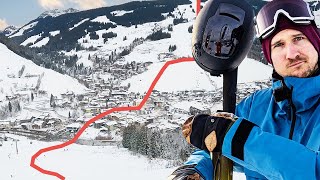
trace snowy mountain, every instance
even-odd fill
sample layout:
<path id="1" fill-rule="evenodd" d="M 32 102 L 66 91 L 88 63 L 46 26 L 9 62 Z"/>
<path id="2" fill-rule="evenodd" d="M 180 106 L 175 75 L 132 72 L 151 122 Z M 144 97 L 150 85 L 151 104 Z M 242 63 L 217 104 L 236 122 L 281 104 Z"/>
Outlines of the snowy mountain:
<path id="1" fill-rule="evenodd" d="M 7 27 L 1 32 L 0 33 L 0 34 L 4 34 L 5 36 L 9 36 L 17 30 L 20 28 L 12 25 Z"/>
<path id="2" fill-rule="evenodd" d="M 79 11 L 73 8 L 68 8 L 70 9 L 62 10 L 56 9 L 48 11 L 46 11 L 39 16 L 38 19 L 43 18 L 45 18 L 49 16 L 52 17 L 57 17 L 63 14 L 72 13 L 78 12 Z"/>
<path id="3" fill-rule="evenodd" d="M 11 51 L 4 45 L 0 43 L 0 54 L 1 58 L 0 75 L 0 89 L 1 93 L 0 97 L 0 101 L 4 101 L 6 98 L 6 96 L 12 96 L 16 94 L 22 93 L 26 93 L 30 94 L 31 91 L 35 89 L 47 92 L 48 95 L 52 94 L 57 95 L 68 91 L 72 91 L 77 94 L 85 92 L 86 88 L 78 82 L 69 76 L 58 73 L 52 70 L 41 67 L 38 66 L 31 61 L 21 57 L 17 55 Z"/>
<path id="4" fill-rule="evenodd" d="M 27 47 L 34 48 L 37 53 L 47 54 L 56 52 L 65 54 L 69 56 L 73 56 L 77 55 L 77 59 L 71 64 L 75 66 L 82 63 L 86 66 L 93 63 L 83 60 L 90 54 L 94 54 L 99 56 L 103 59 L 107 59 L 113 51 L 121 52 L 130 46 L 136 38 L 143 38 L 145 41 L 149 35 L 156 32 L 160 36 L 166 33 L 170 34 L 161 51 L 155 57 L 162 53 L 167 53 L 170 45 L 176 45 L 178 50 L 172 53 L 176 57 L 180 57 L 187 54 L 179 52 L 183 49 L 190 51 L 183 46 L 190 44 L 190 39 L 183 37 L 189 37 L 195 17 L 195 0 L 176 0 L 172 1 L 168 0 L 160 0 L 156 1 L 152 1 L 132 2 L 120 5 L 100 8 L 84 11 L 78 11 L 74 9 L 69 9 L 65 11 L 61 11 L 56 10 L 45 12 L 36 19 L 31 21 L 9 36 L 11 40 L 17 44 Z M 309 1 L 311 7 L 314 11 L 318 21 L 320 25 L 320 17 L 319 4 L 317 0 L 311 1 Z M 248 0 L 257 12 L 266 2 L 264 1 Z M 64 62 L 54 62 L 63 65 Z M 166 37 L 157 37 L 161 39 Z"/>

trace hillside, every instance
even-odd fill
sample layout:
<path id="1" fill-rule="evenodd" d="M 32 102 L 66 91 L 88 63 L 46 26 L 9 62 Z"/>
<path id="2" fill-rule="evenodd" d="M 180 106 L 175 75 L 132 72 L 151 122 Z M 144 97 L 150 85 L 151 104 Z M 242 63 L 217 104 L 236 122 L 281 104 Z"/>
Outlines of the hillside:
<path id="1" fill-rule="evenodd" d="M 58 73 L 52 70 L 47 69 L 36 65 L 31 61 L 21 57 L 17 55 L 11 51 L 4 45 L 0 43 L 0 53 L 1 57 L 0 76 L 1 98 L 0 100 L 3 101 L 5 96 L 11 96 L 20 92 L 32 91 L 32 90 L 36 89 L 40 91 L 44 91 L 48 94 L 53 94 L 57 95 L 68 91 L 72 91 L 78 94 L 85 92 L 86 88 L 78 82 L 69 76 Z"/>

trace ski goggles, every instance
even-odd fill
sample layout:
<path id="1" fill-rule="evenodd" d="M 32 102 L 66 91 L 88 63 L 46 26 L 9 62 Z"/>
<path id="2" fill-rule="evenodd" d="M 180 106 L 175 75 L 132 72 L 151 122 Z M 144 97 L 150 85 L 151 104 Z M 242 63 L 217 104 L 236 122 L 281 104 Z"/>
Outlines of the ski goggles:
<path id="1" fill-rule="evenodd" d="M 297 24 L 301 24 L 306 25 L 311 24 L 311 23 L 315 18 L 310 9 L 308 4 L 302 0 L 273 0 L 266 5 L 262 8 L 261 9 L 257 15 L 255 21 L 255 26 L 258 39 L 259 38 L 264 39 L 274 32 L 276 28 L 277 21 L 280 14 L 284 15 L 288 18 L 293 22 Z"/>

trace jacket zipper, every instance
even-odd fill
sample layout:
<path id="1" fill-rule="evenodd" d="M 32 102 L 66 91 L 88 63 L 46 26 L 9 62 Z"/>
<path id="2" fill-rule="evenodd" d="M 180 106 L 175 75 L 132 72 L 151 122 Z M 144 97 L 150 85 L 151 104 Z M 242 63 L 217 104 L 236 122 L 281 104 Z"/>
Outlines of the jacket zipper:
<path id="1" fill-rule="evenodd" d="M 289 98 L 290 110 L 291 125 L 290 128 L 289 139 L 291 139 L 292 141 L 295 126 L 296 120 L 296 108 L 293 103 L 292 100 L 292 96 Z M 292 93 L 292 88 L 291 91 Z"/>

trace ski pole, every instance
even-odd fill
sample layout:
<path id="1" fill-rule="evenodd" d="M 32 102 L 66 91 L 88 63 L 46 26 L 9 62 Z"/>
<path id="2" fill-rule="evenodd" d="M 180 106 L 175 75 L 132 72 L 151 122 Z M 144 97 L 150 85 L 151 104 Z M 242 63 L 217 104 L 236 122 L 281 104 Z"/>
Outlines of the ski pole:
<path id="1" fill-rule="evenodd" d="M 237 72 L 238 68 L 235 69 L 228 73 L 224 73 L 223 76 L 223 111 L 226 112 L 235 113 L 236 98 L 237 82 Z M 221 153 L 213 153 L 216 155 L 213 155 L 212 159 L 215 166 L 214 167 L 214 173 L 215 171 L 214 178 L 216 180 L 232 180 L 233 174 L 233 162 L 227 158 L 221 155 Z"/>

